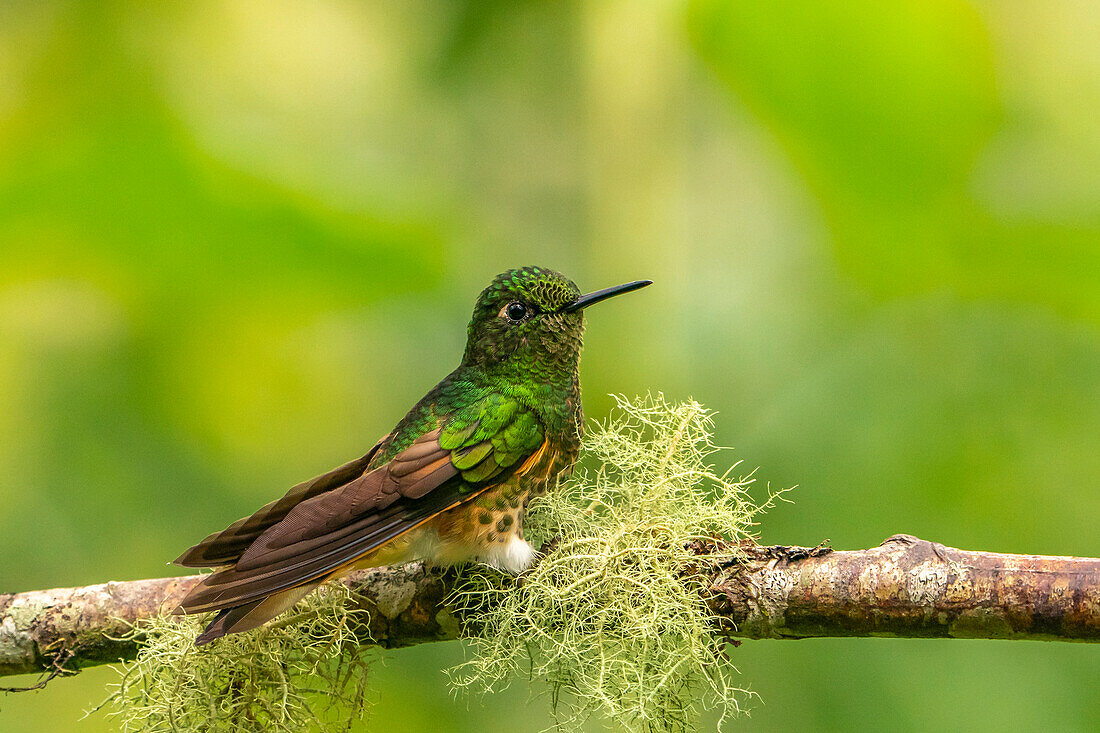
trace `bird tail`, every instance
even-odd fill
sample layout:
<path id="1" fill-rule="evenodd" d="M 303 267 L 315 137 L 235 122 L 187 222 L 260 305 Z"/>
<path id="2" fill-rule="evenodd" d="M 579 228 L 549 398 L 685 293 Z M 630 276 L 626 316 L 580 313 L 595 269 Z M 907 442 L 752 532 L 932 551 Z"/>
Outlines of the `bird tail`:
<path id="1" fill-rule="evenodd" d="M 195 639 L 195 646 L 201 646 L 225 635 L 251 630 L 267 622 L 290 608 L 320 585 L 320 581 L 288 589 L 246 604 L 221 610 L 200 635 Z"/>

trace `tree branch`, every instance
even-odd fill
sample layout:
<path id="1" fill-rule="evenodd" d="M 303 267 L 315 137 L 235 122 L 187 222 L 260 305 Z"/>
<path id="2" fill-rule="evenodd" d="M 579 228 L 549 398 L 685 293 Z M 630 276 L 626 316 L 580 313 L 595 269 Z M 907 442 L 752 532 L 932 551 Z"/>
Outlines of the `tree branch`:
<path id="1" fill-rule="evenodd" d="M 744 638 L 804 638 L 862 636 L 1031 639 L 1100 642 L 1100 559 L 1002 554 L 959 550 L 898 534 L 873 549 L 835 552 L 824 548 L 742 545 L 739 557 L 693 569 L 706 575 L 712 595 L 709 601 L 729 636 Z M 133 623 L 173 608 L 200 576 L 187 576 L 0 595 L 0 676 L 75 669 L 133 658 L 138 647 L 134 640 L 119 640 Z M 393 647 L 458 638 L 460 623 L 445 605 L 455 573 L 427 571 L 419 564 L 356 572 L 343 581 L 361 593 L 371 614 L 371 635 L 380 646 Z"/>
<path id="2" fill-rule="evenodd" d="M 806 548 L 750 547 L 751 563 L 731 566 L 716 575 L 712 587 L 716 594 L 712 607 L 737 628 L 731 635 L 746 638 L 878 637 L 1019 639 L 1100 642 L 1100 559 L 1008 554 L 959 550 L 906 535 L 894 535 L 876 548 L 854 551 L 836 551 L 805 558 Z"/>

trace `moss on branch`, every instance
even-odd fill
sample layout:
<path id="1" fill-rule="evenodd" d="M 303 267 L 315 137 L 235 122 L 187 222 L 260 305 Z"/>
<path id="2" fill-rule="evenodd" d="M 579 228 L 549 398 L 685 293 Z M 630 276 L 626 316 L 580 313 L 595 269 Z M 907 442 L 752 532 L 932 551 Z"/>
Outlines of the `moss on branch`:
<path id="1" fill-rule="evenodd" d="M 200 576 L 146 580 L 0 595 L 0 675 L 70 673 L 90 665 L 129 660 L 114 696 L 126 727 L 133 730 L 297 730 L 304 723 L 338 728 L 365 711 L 370 649 L 469 637 L 473 643 L 471 660 L 451 673 L 457 685 L 492 690 L 525 673 L 549 683 L 563 724 L 596 714 L 623 719 L 635 728 L 690 729 L 703 705 L 734 715 L 743 701 L 725 657 L 728 638 L 798 639 L 835 636 L 870 636 L 1100 641 L 1100 559 L 1014 555 L 960 550 L 898 534 L 874 549 L 835 552 L 822 547 L 759 546 L 750 534 L 759 506 L 749 500 L 746 480 L 713 469 L 710 416 L 697 403 L 668 404 L 660 397 L 621 403 L 615 419 L 593 430 L 586 447 L 590 468 L 531 508 L 530 528 L 553 539 L 537 567 L 517 581 L 484 569 L 434 571 L 417 564 L 358 572 L 306 602 L 287 619 L 251 634 L 230 637 L 198 650 L 190 646 L 201 620 L 164 617 Z M 315 709 L 318 689 L 342 708 L 338 715 Z"/>

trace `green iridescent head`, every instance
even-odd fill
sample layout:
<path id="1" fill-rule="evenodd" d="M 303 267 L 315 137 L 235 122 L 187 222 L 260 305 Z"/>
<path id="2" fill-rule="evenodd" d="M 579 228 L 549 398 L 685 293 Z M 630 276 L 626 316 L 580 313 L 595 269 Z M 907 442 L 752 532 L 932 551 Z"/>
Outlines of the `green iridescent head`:
<path id="1" fill-rule="evenodd" d="M 478 298 L 469 327 L 464 363 L 506 373 L 530 373 L 533 377 L 554 378 L 576 374 L 584 326 L 583 310 L 588 306 L 614 295 L 647 286 L 651 281 L 638 281 L 584 295 L 572 280 L 548 268 L 530 266 L 507 271 L 497 276 Z"/>

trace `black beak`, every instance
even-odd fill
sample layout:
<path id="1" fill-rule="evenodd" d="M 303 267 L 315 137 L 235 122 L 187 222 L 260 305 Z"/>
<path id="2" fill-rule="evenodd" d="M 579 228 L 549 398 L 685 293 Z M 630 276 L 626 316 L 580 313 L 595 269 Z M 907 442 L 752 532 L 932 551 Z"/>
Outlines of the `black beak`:
<path id="1" fill-rule="evenodd" d="M 614 296 L 625 293 L 637 290 L 652 284 L 652 280 L 640 280 L 611 287 L 580 296 L 577 300 L 561 309 L 564 312 L 573 312 L 584 308 Z"/>

